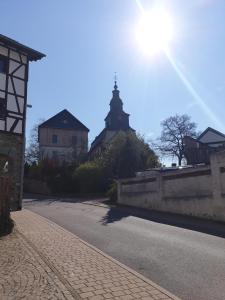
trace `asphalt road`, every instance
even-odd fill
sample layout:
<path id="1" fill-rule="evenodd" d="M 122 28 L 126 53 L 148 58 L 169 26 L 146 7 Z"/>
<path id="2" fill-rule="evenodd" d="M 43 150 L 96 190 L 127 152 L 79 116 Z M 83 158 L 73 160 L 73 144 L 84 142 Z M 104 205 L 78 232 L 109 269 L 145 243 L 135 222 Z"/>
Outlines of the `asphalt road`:
<path id="1" fill-rule="evenodd" d="M 225 225 L 168 215 L 123 207 L 119 208 L 110 208 L 91 205 L 84 202 L 80 203 L 63 202 L 53 199 L 33 200 L 29 198 L 24 200 L 24 207 L 29 209 L 51 220 L 77 235 L 118 260 L 128 266 L 139 272 L 184 300 L 225 300 Z"/>

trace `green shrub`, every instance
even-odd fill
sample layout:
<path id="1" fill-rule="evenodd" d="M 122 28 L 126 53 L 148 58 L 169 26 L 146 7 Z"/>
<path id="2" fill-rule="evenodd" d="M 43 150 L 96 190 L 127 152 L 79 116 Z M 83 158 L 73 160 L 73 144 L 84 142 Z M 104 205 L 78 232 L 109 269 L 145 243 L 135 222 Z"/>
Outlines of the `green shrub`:
<path id="1" fill-rule="evenodd" d="M 115 180 L 111 185 L 108 191 L 107 190 L 107 194 L 106 194 L 109 198 L 111 202 L 117 202 L 117 183 Z"/>
<path id="2" fill-rule="evenodd" d="M 92 162 L 87 162 L 80 165 L 75 171 L 73 176 L 75 183 L 76 181 L 79 187 L 79 191 L 82 193 L 100 193 L 105 192 L 106 188 L 106 184 L 103 167 L 95 161 L 90 161 Z"/>

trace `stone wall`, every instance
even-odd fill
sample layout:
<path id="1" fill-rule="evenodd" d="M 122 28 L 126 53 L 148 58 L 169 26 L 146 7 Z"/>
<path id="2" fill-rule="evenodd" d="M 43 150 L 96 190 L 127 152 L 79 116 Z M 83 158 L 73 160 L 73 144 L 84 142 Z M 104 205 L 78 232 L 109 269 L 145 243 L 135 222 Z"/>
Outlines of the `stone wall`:
<path id="1" fill-rule="evenodd" d="M 145 208 L 155 210 L 199 217 L 221 221 L 225 221 L 225 152 L 211 154 L 210 160 L 211 164 L 207 166 L 196 167 L 173 171 L 158 172 L 156 171 L 144 176 L 140 176 L 135 178 L 122 180 L 118 181 L 118 202 L 122 204 Z"/>
<path id="2" fill-rule="evenodd" d="M 46 182 L 41 181 L 39 180 L 24 178 L 24 192 L 27 193 L 42 194 L 46 195 L 50 195 L 51 193 L 51 191 Z"/>
<path id="3" fill-rule="evenodd" d="M 22 136 L 9 134 L 2 132 L 0 134 L 0 154 L 8 156 L 9 160 L 9 176 L 11 181 L 10 196 L 10 206 L 12 210 L 16 210 L 21 209 L 22 190 L 23 184 L 23 177 L 24 149 L 24 145 L 23 141 L 24 139 Z"/>
<path id="4" fill-rule="evenodd" d="M 0 175 L 0 236 L 7 233 L 11 232 L 13 225 L 13 223 L 10 218 L 10 205 L 9 201 L 10 189 L 10 181 L 8 177 Z"/>

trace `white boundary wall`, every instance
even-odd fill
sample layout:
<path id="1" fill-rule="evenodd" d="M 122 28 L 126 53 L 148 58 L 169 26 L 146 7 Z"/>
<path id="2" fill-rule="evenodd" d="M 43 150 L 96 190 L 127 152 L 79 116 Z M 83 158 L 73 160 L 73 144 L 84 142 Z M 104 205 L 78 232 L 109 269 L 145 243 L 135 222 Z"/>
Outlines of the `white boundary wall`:
<path id="1" fill-rule="evenodd" d="M 118 203 L 147 209 L 193 216 L 225 222 L 225 151 L 211 154 L 210 162 L 210 166 L 195 167 L 187 169 L 163 172 L 155 172 L 151 175 L 140 177 L 125 179 L 118 181 Z"/>

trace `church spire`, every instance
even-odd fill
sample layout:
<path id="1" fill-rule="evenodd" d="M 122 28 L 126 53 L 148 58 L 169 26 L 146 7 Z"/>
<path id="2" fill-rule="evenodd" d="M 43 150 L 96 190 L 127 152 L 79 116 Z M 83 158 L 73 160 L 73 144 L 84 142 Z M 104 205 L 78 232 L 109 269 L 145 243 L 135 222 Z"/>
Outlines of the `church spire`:
<path id="1" fill-rule="evenodd" d="M 129 114 L 126 114 L 123 110 L 123 103 L 120 97 L 120 92 L 118 89 L 117 82 L 117 78 L 115 74 L 114 81 L 114 89 L 112 92 L 113 96 L 110 102 L 110 110 L 106 118 L 105 119 L 105 125 L 106 129 L 111 130 L 127 130 L 130 128 L 129 125 Z"/>
<path id="2" fill-rule="evenodd" d="M 114 79 L 114 90 L 117 90 L 118 89 L 117 82 L 117 72 L 115 72 Z"/>
<path id="3" fill-rule="evenodd" d="M 112 92 L 113 96 L 110 103 L 110 110 L 113 110 L 122 111 L 123 107 L 123 104 L 121 99 L 120 98 L 120 91 L 118 89 L 117 82 L 117 78 L 115 74 L 114 80 L 115 78 L 114 85 L 114 90 Z"/>

